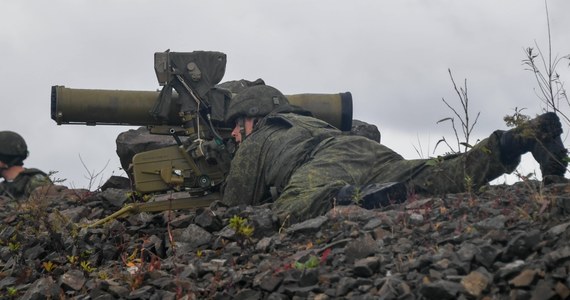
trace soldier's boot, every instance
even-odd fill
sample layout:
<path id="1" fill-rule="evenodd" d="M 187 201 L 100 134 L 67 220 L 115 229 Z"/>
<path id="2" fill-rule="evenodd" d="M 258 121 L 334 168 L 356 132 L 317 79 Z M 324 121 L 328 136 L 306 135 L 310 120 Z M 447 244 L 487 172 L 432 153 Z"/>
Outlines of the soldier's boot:
<path id="1" fill-rule="evenodd" d="M 552 112 L 548 112 L 537 117 L 515 128 L 503 133 L 500 140 L 500 144 L 502 156 L 505 161 L 516 159 L 525 153 L 531 152 L 536 161 L 539 162 L 543 180 L 547 183 L 557 177 L 563 177 L 566 171 L 567 165 L 567 150 L 564 146 L 561 138 L 562 130 L 562 126 L 557 115 Z"/>
<path id="2" fill-rule="evenodd" d="M 378 183 L 362 186 L 346 185 L 340 189 L 336 197 L 336 204 L 341 205 L 346 205 L 355 204 L 367 209 L 371 209 L 383 207 L 393 204 L 404 202 L 407 198 L 407 188 L 405 184 L 400 182 L 389 182 L 387 183 Z"/>

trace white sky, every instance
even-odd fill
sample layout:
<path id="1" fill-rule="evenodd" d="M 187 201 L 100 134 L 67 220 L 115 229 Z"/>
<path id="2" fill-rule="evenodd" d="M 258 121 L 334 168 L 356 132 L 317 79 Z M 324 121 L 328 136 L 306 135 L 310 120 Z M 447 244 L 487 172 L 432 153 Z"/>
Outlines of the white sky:
<path id="1" fill-rule="evenodd" d="M 540 113 L 543 107 L 534 92 L 536 86 L 532 73 L 523 69 L 524 48 L 538 43 L 543 51 L 547 51 L 547 32 L 544 2 L 536 0 L 447 0 L 339 1 L 331 0 L 311 1 L 301 0 L 283 1 L 261 0 L 238 1 L 64 0 L 22 0 L 2 2 L 0 13 L 0 55 L 3 59 L 1 68 L 0 129 L 18 131 L 27 141 L 31 152 L 25 166 L 58 171 L 57 177 L 68 179 L 64 184 L 73 187 L 88 187 L 87 171 L 82 165 L 80 156 L 90 172 L 99 172 L 109 163 L 102 176 L 123 175 L 115 150 L 115 136 L 131 127 L 57 125 L 50 118 L 50 89 L 52 85 L 80 88 L 138 90 L 155 90 L 159 88 L 153 68 L 153 53 L 170 49 L 177 52 L 200 50 L 222 51 L 228 55 L 227 71 L 223 81 L 261 78 L 286 94 L 351 92 L 354 100 L 354 118 L 378 125 L 382 134 L 382 142 L 408 158 L 420 158 L 413 148 L 421 145 L 425 156 L 442 135 L 454 139 L 449 123 L 435 124 L 438 120 L 453 115 L 440 99 L 459 105 L 448 74 L 450 67 L 459 86 L 466 78 L 472 113 L 482 112 L 472 138 L 483 138 L 496 129 L 506 129 L 502 117 L 513 112 L 515 107 L 526 108 L 525 112 L 532 115 Z M 561 56 L 570 54 L 569 18 L 570 0 L 548 0 L 552 32 L 553 54 Z M 563 80 L 570 81 L 568 60 L 562 60 L 558 68 Z"/>

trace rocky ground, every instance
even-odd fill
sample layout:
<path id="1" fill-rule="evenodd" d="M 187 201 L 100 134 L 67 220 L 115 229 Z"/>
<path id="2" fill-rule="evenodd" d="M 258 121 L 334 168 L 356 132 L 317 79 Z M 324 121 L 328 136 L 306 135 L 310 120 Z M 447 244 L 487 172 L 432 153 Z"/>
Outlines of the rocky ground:
<path id="1" fill-rule="evenodd" d="M 534 180 L 507 186 L 494 186 L 477 195 L 465 193 L 426 198 L 412 196 L 407 203 L 376 210 L 365 210 L 353 205 L 333 208 L 327 215 L 294 225 L 278 224 L 269 207 L 227 207 L 216 201 L 208 208 L 157 213 L 140 213 L 93 228 L 82 226 L 110 214 L 131 201 L 127 190 L 111 188 L 96 192 L 59 187 L 44 191 L 26 201 L 2 203 L 0 235 L 0 296 L 4 298 L 33 299 L 390 299 L 567 299 L 570 294 L 570 184 L 556 184 L 544 187 Z"/>

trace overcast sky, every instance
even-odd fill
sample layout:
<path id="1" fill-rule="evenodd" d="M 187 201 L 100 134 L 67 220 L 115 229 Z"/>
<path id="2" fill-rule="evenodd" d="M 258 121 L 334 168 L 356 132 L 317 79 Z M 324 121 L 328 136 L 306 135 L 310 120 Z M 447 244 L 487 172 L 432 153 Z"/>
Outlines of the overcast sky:
<path id="1" fill-rule="evenodd" d="M 413 147 L 422 147 L 424 156 L 431 155 L 431 149 L 443 134 L 453 139 L 450 123 L 436 124 L 438 120 L 453 115 L 441 98 L 458 107 L 459 103 L 448 74 L 450 68 L 458 85 L 463 85 L 466 78 L 472 114 L 482 112 L 472 138 L 484 138 L 494 130 L 506 128 L 502 118 L 517 107 L 532 115 L 540 113 L 543 108 L 534 91 L 536 86 L 532 73 L 523 69 L 524 48 L 537 44 L 547 51 L 547 30 L 544 2 L 537 0 L 495 0 L 445 1 L 425 0 L 363 1 L 307 0 L 281 1 L 259 0 L 243 1 L 59 0 L 3 1 L 0 11 L 1 103 L 0 129 L 18 131 L 27 141 L 31 152 L 25 166 L 58 171 L 57 177 L 66 179 L 65 186 L 88 187 L 87 173 L 103 171 L 103 180 L 112 174 L 123 175 L 115 150 L 115 136 L 131 127 L 57 125 L 50 117 L 50 89 L 52 85 L 81 88 L 133 90 L 155 90 L 159 87 L 153 68 L 153 54 L 159 51 L 191 52 L 198 49 L 226 52 L 228 60 L 224 81 L 261 78 L 286 94 L 352 92 L 354 104 L 354 118 L 377 125 L 382 133 L 382 142 L 408 158 L 420 158 Z M 561 56 L 570 54 L 570 17 L 570 0 L 548 0 L 552 33 L 553 54 Z M 562 80 L 570 81 L 568 59 L 558 65 Z"/>

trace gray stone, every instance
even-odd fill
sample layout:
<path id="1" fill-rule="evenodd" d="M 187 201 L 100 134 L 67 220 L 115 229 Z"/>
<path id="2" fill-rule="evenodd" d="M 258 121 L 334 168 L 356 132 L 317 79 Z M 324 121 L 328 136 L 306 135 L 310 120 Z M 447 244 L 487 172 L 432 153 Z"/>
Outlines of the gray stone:
<path id="1" fill-rule="evenodd" d="M 24 257 L 25 257 L 29 260 L 34 260 L 43 255 L 46 251 L 42 245 L 36 245 L 36 246 L 29 248 L 24 251 Z"/>
<path id="2" fill-rule="evenodd" d="M 520 260 L 517 260 L 513 262 L 506 265 L 502 267 L 498 270 L 497 275 L 500 278 L 507 278 L 523 269 L 526 265 L 524 261 Z"/>
<path id="3" fill-rule="evenodd" d="M 354 240 L 348 243 L 345 248 L 345 252 L 348 257 L 355 259 L 359 259 L 367 257 L 376 253 L 379 249 L 378 245 L 374 239 L 369 234 L 365 234 L 364 236 Z"/>
<path id="4" fill-rule="evenodd" d="M 496 229 L 494 230 L 503 229 L 505 226 L 505 222 L 506 222 L 508 218 L 506 216 L 502 215 L 498 215 L 481 221 L 475 224 L 475 227 L 479 230 L 491 230 Z"/>
<path id="5" fill-rule="evenodd" d="M 73 290 L 78 291 L 82 289 L 86 281 L 86 279 L 82 271 L 78 270 L 70 270 L 62 275 L 60 279 L 61 284 L 64 288 Z"/>
<path id="6" fill-rule="evenodd" d="M 412 249 L 413 245 L 413 244 L 409 239 L 405 238 L 399 238 L 393 248 L 393 251 L 397 253 L 405 253 L 409 252 Z"/>
<path id="7" fill-rule="evenodd" d="M 466 243 L 461 246 L 461 247 L 457 252 L 458 257 L 461 261 L 468 262 L 472 261 L 474 259 L 475 255 L 479 253 L 481 250 L 475 245 L 471 243 Z"/>
<path id="8" fill-rule="evenodd" d="M 129 170 L 129 167 L 132 161 L 133 156 L 141 152 L 158 149 L 174 145 L 176 145 L 176 141 L 172 136 L 164 135 L 151 134 L 146 127 L 140 127 L 136 130 L 132 129 L 121 133 L 116 137 L 116 152 L 119 157 L 123 170 Z"/>
<path id="9" fill-rule="evenodd" d="M 228 226 L 225 227 L 217 233 L 218 236 L 225 239 L 235 240 L 236 238 L 236 234 L 235 230 L 228 225 Z"/>
<path id="10" fill-rule="evenodd" d="M 507 245 L 503 254 L 503 258 L 507 260 L 511 260 L 515 258 L 525 259 L 533 250 L 535 246 L 539 243 L 541 239 L 541 232 L 537 230 L 533 230 L 529 232 L 524 232 L 517 235 L 512 238 Z"/>
<path id="11" fill-rule="evenodd" d="M 424 223 L 424 216 L 420 214 L 416 213 L 412 213 L 411 215 L 410 213 L 408 220 L 410 225 L 415 226 L 420 225 Z"/>
<path id="12" fill-rule="evenodd" d="M 545 261 L 547 265 L 551 267 L 556 266 L 564 261 L 570 259 L 570 246 L 565 246 L 562 248 L 558 249 L 546 254 L 544 258 Z"/>
<path id="13" fill-rule="evenodd" d="M 356 264 L 355 265 L 353 268 L 353 273 L 355 276 L 362 277 L 371 277 L 374 273 L 367 264 Z"/>
<path id="14" fill-rule="evenodd" d="M 97 300 L 115 300 L 116 298 L 110 294 L 100 290 L 96 288 L 93 288 L 89 294 L 90 299 Z"/>
<path id="15" fill-rule="evenodd" d="M 298 284 L 301 287 L 306 287 L 316 285 L 319 281 L 319 269 L 317 268 L 308 268 L 304 269 L 299 279 Z"/>
<path id="16" fill-rule="evenodd" d="M 123 285 L 117 284 L 119 283 L 110 282 L 108 288 L 107 287 L 108 292 L 117 298 L 125 298 L 129 295 L 130 291 L 130 289 Z"/>
<path id="17" fill-rule="evenodd" d="M 383 221 L 379 218 L 372 218 L 374 219 L 369 220 L 363 228 L 365 230 L 371 230 L 375 229 L 383 224 Z"/>
<path id="18" fill-rule="evenodd" d="M 556 203 L 556 207 L 560 210 L 561 213 L 566 215 L 569 214 L 570 214 L 570 197 L 566 196 L 558 196 L 554 198 L 554 203 Z"/>
<path id="19" fill-rule="evenodd" d="M 182 214 L 184 215 L 177 216 L 173 218 L 173 219 L 169 221 L 170 226 L 174 227 L 175 228 L 181 228 L 186 227 L 190 225 L 194 218 L 194 216 L 189 214 Z"/>
<path id="20" fill-rule="evenodd" d="M 496 260 L 497 258 L 500 254 L 500 250 L 495 247 L 491 245 L 484 245 L 480 247 L 479 246 L 478 250 L 475 255 L 475 261 L 481 264 L 487 268 L 490 268 Z"/>
<path id="21" fill-rule="evenodd" d="M 254 214 L 250 214 L 248 218 L 252 224 L 255 230 L 254 231 L 253 236 L 257 238 L 267 237 L 273 235 L 276 229 L 276 224 L 277 218 L 270 209 L 266 208 L 262 208 L 255 210 Z"/>
<path id="22" fill-rule="evenodd" d="M 283 286 L 284 292 L 289 295 L 293 295 L 292 299 L 306 299 L 308 298 L 309 294 L 315 287 L 316 286 L 300 287 L 296 285 L 289 285 L 287 286 Z"/>
<path id="23" fill-rule="evenodd" d="M 286 232 L 291 234 L 298 233 L 313 233 L 321 229 L 321 228 L 328 220 L 329 219 L 325 216 L 320 216 L 315 218 L 307 220 L 306 221 L 294 224 L 291 227 L 287 228 Z"/>
<path id="24" fill-rule="evenodd" d="M 410 203 L 405 203 L 405 206 L 407 210 L 418 210 L 426 207 L 430 207 L 434 205 L 434 202 L 438 201 L 434 198 L 429 197 L 431 198 L 421 199 L 417 200 L 409 202 Z"/>
<path id="25" fill-rule="evenodd" d="M 377 294 L 380 296 L 380 299 L 415 299 L 409 286 L 403 281 L 393 276 L 392 276 L 381 279 L 381 281 L 377 283 L 377 286 L 381 286 Z"/>
<path id="26" fill-rule="evenodd" d="M 132 189 L 131 188 L 131 183 L 130 179 L 126 177 L 112 175 L 100 188 L 103 192 L 104 191 L 110 188 L 128 190 Z"/>
<path id="27" fill-rule="evenodd" d="M 173 279 L 167 276 L 163 276 L 149 281 L 149 284 L 157 288 L 165 290 L 175 290 L 177 284 L 176 283 Z"/>
<path id="28" fill-rule="evenodd" d="M 101 192 L 99 196 L 112 206 L 112 207 L 119 208 L 123 207 L 125 202 L 130 199 L 129 198 L 128 191 L 121 189 L 110 188 L 103 191 Z"/>
<path id="29" fill-rule="evenodd" d="M 342 277 L 336 286 L 335 295 L 337 297 L 341 297 L 345 295 L 351 290 L 355 287 L 357 281 L 355 279 L 348 277 Z"/>
<path id="30" fill-rule="evenodd" d="M 27 290 L 23 296 L 19 299 L 25 300 L 32 299 L 59 299 L 60 294 L 61 292 L 60 288 L 56 282 L 50 277 L 42 277 L 34 282 Z"/>
<path id="31" fill-rule="evenodd" d="M 530 300 L 531 298 L 531 293 L 528 291 L 521 289 L 512 289 L 509 294 L 509 299 L 518 300 Z"/>
<path id="32" fill-rule="evenodd" d="M 253 287 L 258 286 L 263 290 L 269 292 L 274 292 L 282 282 L 283 281 L 283 277 L 278 274 L 273 274 L 272 270 L 268 270 L 255 276 Z"/>
<path id="33" fill-rule="evenodd" d="M 531 300 L 538 300 L 553 299 L 557 299 L 557 293 L 556 293 L 552 284 L 544 280 L 539 280 L 534 289 L 531 293 Z"/>
<path id="34" fill-rule="evenodd" d="M 84 206 L 80 206 L 78 207 L 74 207 L 67 209 L 61 211 L 56 214 L 50 214 L 50 221 L 58 219 L 62 221 L 65 225 L 69 223 L 70 222 L 75 223 L 79 222 L 82 218 L 84 218 L 88 216 L 90 212 L 90 209 Z M 62 217 L 65 219 L 61 220 L 61 218 Z"/>
<path id="35" fill-rule="evenodd" d="M 209 232 L 213 232 L 218 231 L 223 228 L 222 220 L 216 215 L 208 208 L 199 211 L 196 216 L 194 220 L 196 224 L 197 225 L 203 228 Z"/>
<path id="36" fill-rule="evenodd" d="M 287 300 L 291 298 L 287 296 L 287 295 L 279 293 L 273 292 L 275 293 L 271 293 L 267 298 L 267 300 Z"/>
<path id="37" fill-rule="evenodd" d="M 151 236 L 144 240 L 142 246 L 148 251 L 152 251 L 150 252 L 155 253 L 160 256 L 163 256 L 166 250 L 164 240 L 159 237 L 156 235 L 151 235 Z"/>
<path id="38" fill-rule="evenodd" d="M 269 237 L 265 237 L 260 240 L 259 241 L 256 245 L 256 250 L 260 252 L 265 252 L 269 251 L 270 247 L 272 243 L 273 239 Z"/>
<path id="39" fill-rule="evenodd" d="M 377 257 L 366 257 L 366 258 L 355 261 L 353 269 L 353 273 L 358 276 L 361 277 L 369 277 L 376 273 L 379 269 L 380 265 L 380 259 Z"/>
<path id="40" fill-rule="evenodd" d="M 194 224 L 190 224 L 187 228 L 183 229 L 177 229 L 173 230 L 173 238 L 175 242 L 187 243 L 190 247 L 196 248 L 200 246 L 208 243 L 212 239 L 212 235 L 207 231 L 200 227 Z"/>
<path id="41" fill-rule="evenodd" d="M 13 285 L 17 280 L 16 278 L 12 277 L 6 277 L 1 280 L 0 281 L 0 289 L 4 289 L 6 287 Z"/>
<path id="42" fill-rule="evenodd" d="M 151 286 L 146 285 L 139 288 L 135 290 L 130 292 L 126 299 L 149 299 L 154 292 L 154 288 Z"/>
<path id="43" fill-rule="evenodd" d="M 570 222 L 566 222 L 568 223 L 565 223 L 554 226 L 548 230 L 546 234 L 549 236 L 554 237 L 555 237 L 565 232 L 567 232 L 566 231 L 570 225 Z"/>
<path id="44" fill-rule="evenodd" d="M 419 292 L 423 296 L 427 299 L 441 300 L 442 299 L 456 299 L 460 291 L 464 291 L 462 285 L 458 283 L 444 280 L 440 280 L 435 282 L 421 285 Z"/>
<path id="45" fill-rule="evenodd" d="M 260 296 L 262 295 L 260 291 L 256 291 L 251 289 L 243 289 L 235 295 L 232 299 L 241 300 L 259 299 L 263 298 Z"/>

